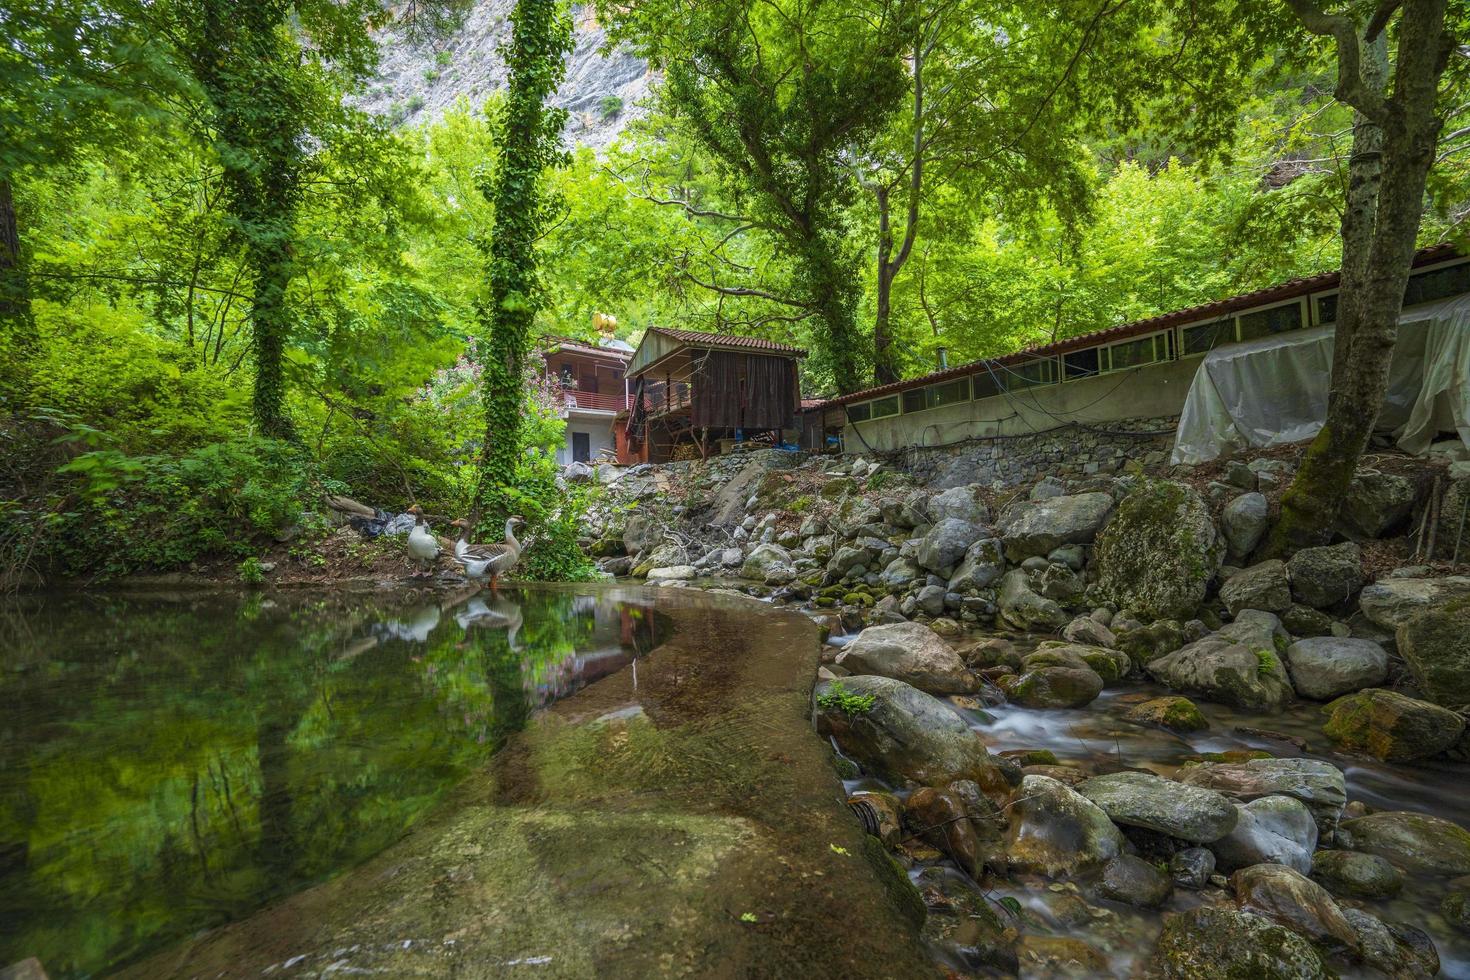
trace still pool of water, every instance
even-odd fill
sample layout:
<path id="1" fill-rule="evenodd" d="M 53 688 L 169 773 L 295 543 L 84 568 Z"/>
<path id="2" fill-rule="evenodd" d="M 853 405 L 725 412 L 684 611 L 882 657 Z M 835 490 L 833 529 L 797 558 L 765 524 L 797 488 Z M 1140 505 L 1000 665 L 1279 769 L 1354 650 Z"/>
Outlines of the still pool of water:
<path id="1" fill-rule="evenodd" d="M 0 612 L 0 894 L 0 964 L 38 955 L 53 978 L 89 975 L 361 862 L 386 847 L 524 724 L 530 712 L 630 664 L 661 640 L 661 619 L 648 603 L 567 592 L 484 593 L 327 596 L 60 597 L 17 601 Z"/>

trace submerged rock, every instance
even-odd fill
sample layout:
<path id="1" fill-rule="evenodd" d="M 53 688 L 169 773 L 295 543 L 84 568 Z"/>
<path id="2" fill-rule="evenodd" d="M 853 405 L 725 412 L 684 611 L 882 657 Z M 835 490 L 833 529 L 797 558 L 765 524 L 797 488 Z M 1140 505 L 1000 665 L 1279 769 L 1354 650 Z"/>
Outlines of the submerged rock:
<path id="1" fill-rule="evenodd" d="M 1284 865 L 1304 874 L 1311 870 L 1314 850 L 1318 840 L 1318 829 L 1308 808 L 1298 800 L 1284 796 L 1267 796 L 1238 806 L 1238 823 L 1230 834 L 1210 845 L 1220 867 L 1229 870 L 1265 863 Z"/>
<path id="2" fill-rule="evenodd" d="M 1180 696 L 1166 696 L 1149 700 L 1130 707 L 1123 715 L 1124 720 L 1138 724 L 1155 726 L 1182 732 L 1202 731 L 1209 727 L 1208 722 L 1198 707 L 1187 698 Z"/>
<path id="3" fill-rule="evenodd" d="M 1013 870 L 1054 876 L 1067 875 L 1102 864 L 1123 852 L 1124 842 L 1121 833 L 1104 812 L 1085 797 L 1054 779 L 1037 775 L 1026 775 L 1015 792 L 1008 810 L 1010 821 L 1007 836 L 1006 853 Z"/>
<path id="4" fill-rule="evenodd" d="M 1141 772 L 1121 772 L 1092 778 L 1078 785 L 1076 790 L 1104 811 L 1115 823 L 1144 828 L 1193 843 L 1208 843 L 1224 837 L 1236 826 L 1237 816 L 1235 806 L 1219 793 Z"/>
<path id="5" fill-rule="evenodd" d="M 1327 700 L 1382 683 L 1387 676 L 1388 658 L 1382 647 L 1370 640 L 1346 637 L 1321 636 L 1298 640 L 1287 649 L 1286 659 L 1293 686 L 1300 696 L 1321 700 Z"/>
<path id="6" fill-rule="evenodd" d="M 1186 768 L 1178 777 L 1185 783 L 1212 789 L 1239 800 L 1248 801 L 1275 795 L 1292 797 L 1304 803 L 1312 813 L 1321 835 L 1330 834 L 1337 825 L 1346 800 L 1346 782 L 1342 771 L 1328 762 L 1310 759 L 1259 759 L 1236 763 L 1213 763 Z"/>
<path id="7" fill-rule="evenodd" d="M 880 778 L 899 785 L 908 782 L 939 786 L 963 779 L 973 780 L 988 792 L 1004 792 L 1008 787 L 1005 776 L 980 739 L 962 718 L 941 701 L 901 681 L 879 676 L 858 676 L 820 683 L 816 690 L 819 731 L 833 736 L 843 751 Z M 835 699 L 824 700 L 838 683 L 848 695 L 874 697 L 870 708 L 849 714 Z"/>
<path id="8" fill-rule="evenodd" d="M 958 654 L 929 627 L 918 623 L 904 622 L 867 627 L 839 653 L 836 663 L 855 675 L 874 675 L 895 678 L 931 694 L 958 694 L 975 692 L 980 685 Z"/>
<path id="9" fill-rule="evenodd" d="M 1371 967 L 1396 980 L 1428 980 L 1439 975 L 1440 960 L 1431 938 L 1420 929 L 1400 923 L 1387 922 L 1359 909 L 1344 908 L 1343 915 L 1353 928 L 1359 941 L 1362 959 Z"/>
<path id="10" fill-rule="evenodd" d="M 1311 875 L 1336 895 L 1366 899 L 1380 899 L 1392 897 L 1403 889 L 1403 874 L 1384 858 L 1378 855 L 1346 850 L 1321 850 L 1312 855 Z"/>
<path id="11" fill-rule="evenodd" d="M 1045 555 L 1063 545 L 1091 543 L 1114 506 L 1114 501 L 1110 493 L 1092 492 L 1019 502 L 1006 509 L 999 519 L 998 527 L 1009 560 L 1017 562 L 1034 555 Z"/>
<path id="12" fill-rule="evenodd" d="M 1405 870 L 1449 877 L 1470 874 L 1470 833 L 1455 823 L 1429 815 L 1405 811 L 1387 811 L 1342 821 L 1339 830 L 1339 843 L 1350 849 L 1384 857 Z"/>
<path id="13" fill-rule="evenodd" d="M 1225 553 L 1206 504 L 1193 489 L 1183 483 L 1160 481 L 1146 484 L 1125 497 L 1098 538 L 1095 556 L 1100 590 L 1118 603 L 1152 618 L 1188 618 L 1204 599 L 1207 588 Z"/>
<path id="14" fill-rule="evenodd" d="M 1261 915 L 1226 907 L 1205 905 L 1166 919 L 1160 939 L 1148 961 L 1144 975 L 1151 980 L 1324 980 L 1333 976 L 1309 941 Z"/>
<path id="15" fill-rule="evenodd" d="M 1233 879 L 1235 898 L 1241 909 L 1268 917 L 1324 948 L 1356 951 L 1359 947 L 1358 934 L 1335 901 L 1325 889 L 1291 868 L 1277 864 L 1258 864 L 1237 872 Z"/>
<path id="16" fill-rule="evenodd" d="M 1363 752 L 1385 761 L 1402 762 L 1437 755 L 1454 745 L 1464 731 L 1465 721 L 1458 714 L 1428 702 L 1416 700 L 1386 689 L 1369 688 L 1334 700 L 1322 709 L 1329 717 L 1322 729 L 1339 747 Z"/>
<path id="17" fill-rule="evenodd" d="M 1470 704 L 1470 596 L 1426 608 L 1413 614 L 1398 627 L 1396 638 L 1398 651 L 1406 662 L 1420 692 L 1431 702 L 1460 710 Z"/>
<path id="18" fill-rule="evenodd" d="M 1022 938 L 1019 953 L 1020 976 L 1024 978 L 1049 978 L 1084 980 L 1108 975 L 1108 958 L 1102 951 L 1084 940 L 1067 937 L 1028 935 Z"/>

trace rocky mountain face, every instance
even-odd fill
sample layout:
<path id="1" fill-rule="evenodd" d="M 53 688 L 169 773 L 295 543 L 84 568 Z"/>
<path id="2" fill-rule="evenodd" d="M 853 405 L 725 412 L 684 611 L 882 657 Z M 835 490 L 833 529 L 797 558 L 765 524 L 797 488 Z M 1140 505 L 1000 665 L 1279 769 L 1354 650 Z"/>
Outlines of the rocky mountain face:
<path id="1" fill-rule="evenodd" d="M 506 69 L 500 49 L 509 39 L 514 0 L 481 0 L 469 11 L 462 25 L 446 38 L 414 40 L 397 31 L 383 35 L 378 77 L 358 103 L 364 109 L 403 125 L 417 125 L 437 120 L 462 97 L 477 109 L 490 94 L 506 86 Z M 568 60 L 567 73 L 554 102 L 570 111 L 565 133 L 569 143 L 579 143 L 600 150 L 608 146 L 629 122 L 646 112 L 641 103 L 649 94 L 653 77 L 644 61 L 623 50 L 601 53 L 607 34 L 596 21 L 590 5 L 574 5 L 575 46 Z"/>

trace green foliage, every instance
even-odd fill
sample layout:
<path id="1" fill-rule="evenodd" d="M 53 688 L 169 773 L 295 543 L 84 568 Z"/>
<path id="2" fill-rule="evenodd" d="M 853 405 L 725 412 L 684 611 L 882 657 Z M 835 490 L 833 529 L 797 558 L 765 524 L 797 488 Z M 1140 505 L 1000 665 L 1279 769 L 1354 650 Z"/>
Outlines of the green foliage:
<path id="1" fill-rule="evenodd" d="M 237 567 L 238 574 L 242 583 L 253 586 L 264 582 L 265 572 L 258 558 L 252 556 L 241 561 Z"/>
<path id="2" fill-rule="evenodd" d="M 860 695 L 847 691 L 840 681 L 833 681 L 825 692 L 817 696 L 816 701 L 819 708 L 828 711 L 840 710 L 843 714 L 850 718 L 865 714 L 873 708 L 877 698 L 871 694 Z"/>
<path id="3" fill-rule="evenodd" d="M 1258 674 L 1263 677 L 1268 676 L 1278 670 L 1279 662 L 1273 652 L 1264 650 L 1256 650 L 1255 654 L 1258 664 Z"/>
<path id="4" fill-rule="evenodd" d="M 605 121 L 619 116 L 624 108 L 624 102 L 621 97 L 613 95 L 603 96 L 599 103 L 600 114 Z"/>

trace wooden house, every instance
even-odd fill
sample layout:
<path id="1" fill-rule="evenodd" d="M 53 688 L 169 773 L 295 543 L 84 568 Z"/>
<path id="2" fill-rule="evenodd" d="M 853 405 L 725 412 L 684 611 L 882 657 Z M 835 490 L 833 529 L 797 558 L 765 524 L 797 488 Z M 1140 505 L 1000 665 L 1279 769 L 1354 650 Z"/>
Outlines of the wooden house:
<path id="1" fill-rule="evenodd" d="M 565 445 L 557 450 L 557 461 L 562 464 L 594 461 L 614 455 L 617 420 L 632 404 L 624 375 L 632 351 L 616 340 L 595 344 L 564 337 L 548 337 L 542 353 L 548 378 L 558 387 L 567 422 Z"/>

